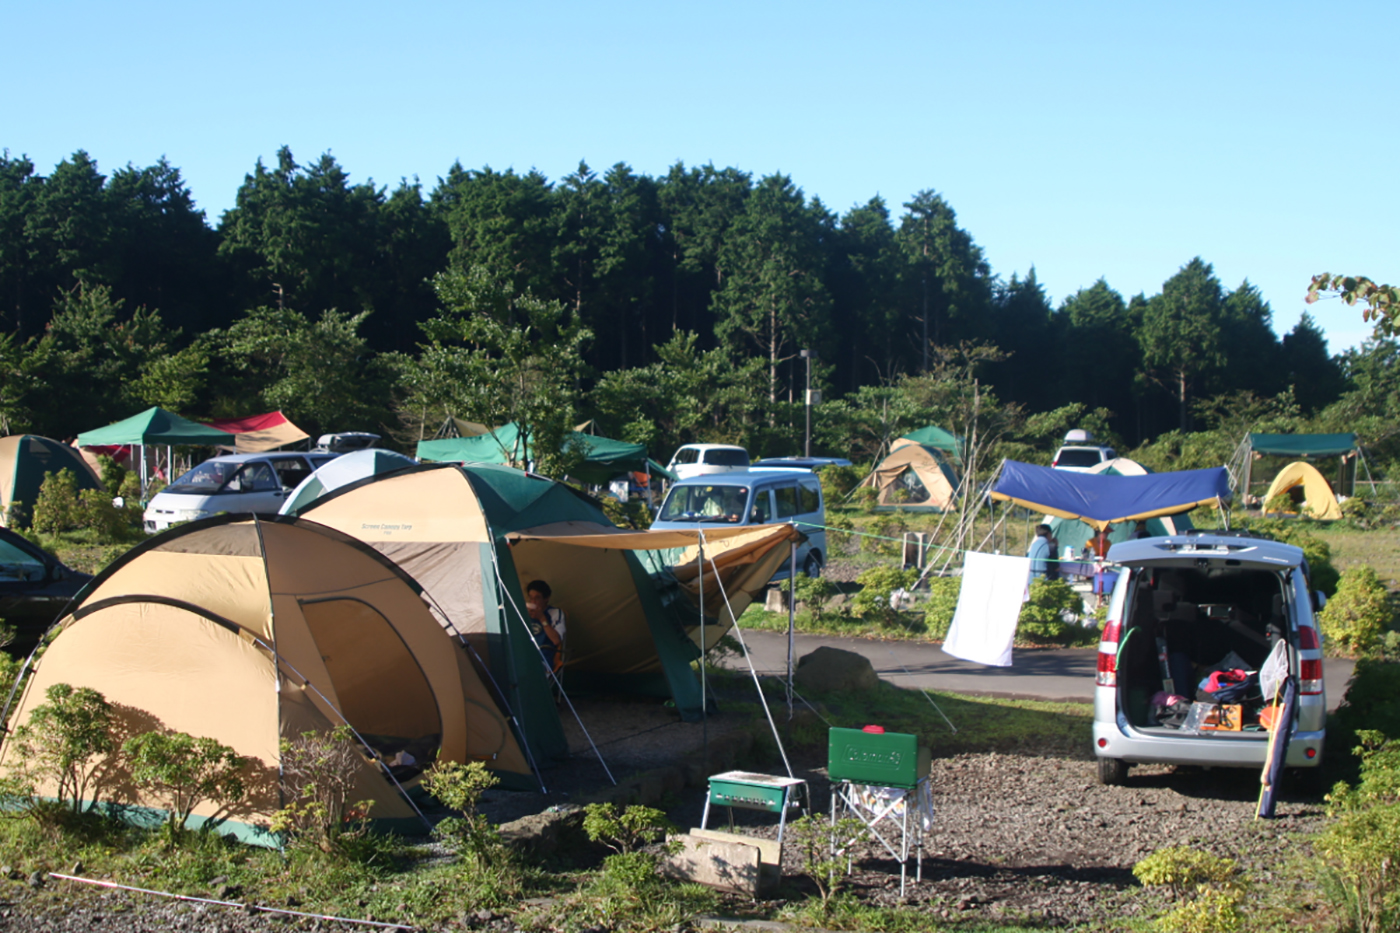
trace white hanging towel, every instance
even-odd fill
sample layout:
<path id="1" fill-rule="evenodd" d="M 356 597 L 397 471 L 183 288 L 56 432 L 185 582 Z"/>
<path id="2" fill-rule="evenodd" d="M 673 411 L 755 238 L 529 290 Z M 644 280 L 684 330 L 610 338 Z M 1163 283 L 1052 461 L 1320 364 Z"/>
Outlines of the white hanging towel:
<path id="1" fill-rule="evenodd" d="M 1008 667 L 1012 665 L 1012 646 L 1030 569 L 1030 558 L 968 552 L 965 556 L 959 601 L 942 651 L 960 659 L 991 666 Z"/>

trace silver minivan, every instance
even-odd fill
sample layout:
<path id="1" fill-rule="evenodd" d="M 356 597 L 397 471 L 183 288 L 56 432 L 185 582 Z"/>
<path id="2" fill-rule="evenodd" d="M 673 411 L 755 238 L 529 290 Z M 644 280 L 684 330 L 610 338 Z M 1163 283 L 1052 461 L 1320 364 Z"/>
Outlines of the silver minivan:
<path id="1" fill-rule="evenodd" d="M 826 546 L 824 502 L 819 479 L 809 471 L 765 469 L 754 471 L 741 470 L 686 479 L 672 485 L 651 528 L 656 529 L 694 528 L 705 525 L 758 525 L 785 522 L 793 523 L 806 537 L 797 552 L 797 566 L 810 577 L 819 576 L 827 554 Z M 790 573 L 785 566 L 773 579 L 785 579 Z"/>
<path id="2" fill-rule="evenodd" d="M 1121 566 L 1098 651 L 1093 733 L 1100 782 L 1122 784 L 1132 763 L 1263 768 L 1270 734 L 1259 720 L 1266 704 L 1257 692 L 1227 701 L 1235 711 L 1211 728 L 1192 719 L 1208 707 L 1199 702 L 1183 722 L 1179 716 L 1213 670 L 1236 669 L 1257 672 L 1277 641 L 1285 642 L 1289 673 L 1297 687 L 1297 712 L 1284 766 L 1291 768 L 1317 768 L 1322 762 L 1327 711 L 1320 632 L 1314 615 L 1324 598 L 1310 590 L 1307 565 L 1301 548 L 1244 533 L 1205 533 L 1131 540 L 1112 545 L 1108 559 Z M 1174 696 L 1183 698 L 1170 705 L 1165 702 Z"/>

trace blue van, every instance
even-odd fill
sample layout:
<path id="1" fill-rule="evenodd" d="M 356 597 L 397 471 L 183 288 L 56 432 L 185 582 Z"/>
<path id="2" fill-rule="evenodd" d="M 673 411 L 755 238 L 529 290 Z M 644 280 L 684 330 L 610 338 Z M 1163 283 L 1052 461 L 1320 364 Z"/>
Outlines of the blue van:
<path id="1" fill-rule="evenodd" d="M 819 479 L 807 469 L 770 469 L 744 470 L 704 475 L 682 480 L 672 485 L 652 526 L 656 529 L 684 529 L 711 524 L 724 526 L 769 524 L 785 522 L 794 524 L 808 538 L 798 546 L 798 566 L 810 577 L 819 576 L 827 556 L 824 503 Z M 774 578 L 782 580 L 789 575 L 785 567 Z"/>

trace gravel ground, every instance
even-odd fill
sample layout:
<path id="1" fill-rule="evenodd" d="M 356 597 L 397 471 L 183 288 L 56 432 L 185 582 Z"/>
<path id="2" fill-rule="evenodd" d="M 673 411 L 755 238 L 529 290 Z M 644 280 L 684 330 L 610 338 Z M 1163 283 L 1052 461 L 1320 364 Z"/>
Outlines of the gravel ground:
<path id="1" fill-rule="evenodd" d="M 970 754 L 934 760 L 931 784 L 936 817 L 926 843 L 922 882 L 914 883 L 912 864 L 906 905 L 941 921 L 1028 921 L 1054 927 L 1096 922 L 1112 927 L 1115 919 L 1142 913 L 1155 916 L 1167 907 L 1164 898 L 1136 887 L 1130 867 L 1148 853 L 1168 845 L 1191 845 L 1238 860 L 1252 882 L 1262 887 L 1284 883 L 1281 866 L 1299 847 L 1287 837 L 1316 830 L 1325 822 L 1319 799 L 1285 794 L 1273 822 L 1253 819 L 1259 781 L 1255 772 L 1140 766 L 1131 771 L 1128 787 L 1102 787 L 1087 751 L 1082 760 L 999 754 Z M 170 930 L 230 933 L 296 929 L 371 929 L 249 913 L 238 909 L 182 904 L 142 895 L 84 890 L 57 912 L 47 906 L 52 900 L 20 878 L 0 884 L 0 931 L 103 930 L 118 933 Z M 698 725 L 681 723 L 659 703 L 580 703 L 579 712 L 617 778 L 666 763 L 699 746 L 704 731 Z M 576 724 L 569 735 L 577 756 L 546 771 L 549 795 L 492 791 L 486 810 L 502 822 L 601 786 L 607 780 Z M 857 863 L 850 889 L 868 903 L 894 905 L 898 899 L 898 864 L 869 849 Z M 815 806 L 825 812 L 829 799 L 822 754 L 814 751 L 793 761 L 812 786 Z M 691 789 L 669 815 L 680 826 L 699 825 L 704 793 Z M 815 892 L 789 846 L 784 893 L 789 896 Z M 738 814 L 742 831 L 775 836 L 776 825 L 762 814 Z M 745 724 L 742 716 L 718 717 L 709 724 L 710 736 Z M 508 921 L 469 918 L 472 927 L 507 930 Z M 1319 900 L 1312 891 L 1298 891 L 1300 901 Z M 50 890 L 72 882 L 48 881 Z"/>

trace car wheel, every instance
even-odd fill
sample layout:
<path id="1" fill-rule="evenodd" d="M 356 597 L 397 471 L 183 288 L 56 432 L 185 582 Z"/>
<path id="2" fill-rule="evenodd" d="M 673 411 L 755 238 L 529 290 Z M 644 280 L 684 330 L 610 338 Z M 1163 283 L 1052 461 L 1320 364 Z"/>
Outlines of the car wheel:
<path id="1" fill-rule="evenodd" d="M 1118 786 L 1126 783 L 1128 764 L 1121 759 L 1107 758 L 1100 757 L 1098 761 L 1098 777 L 1101 784 L 1112 786 Z"/>
<path id="2" fill-rule="evenodd" d="M 820 577 L 822 569 L 822 562 L 820 556 L 816 553 L 812 552 L 807 557 L 803 565 L 803 573 L 810 578 L 815 578 Z"/>

